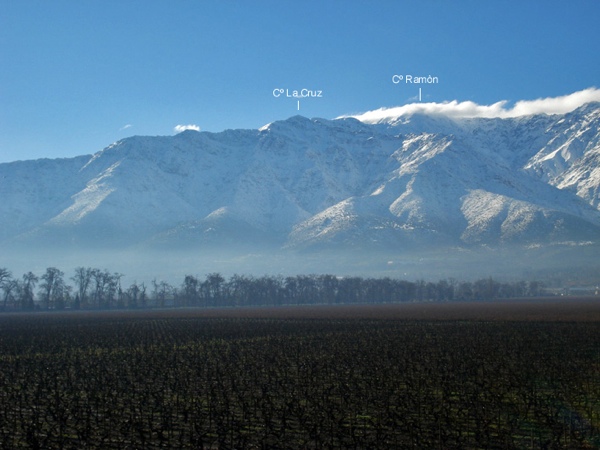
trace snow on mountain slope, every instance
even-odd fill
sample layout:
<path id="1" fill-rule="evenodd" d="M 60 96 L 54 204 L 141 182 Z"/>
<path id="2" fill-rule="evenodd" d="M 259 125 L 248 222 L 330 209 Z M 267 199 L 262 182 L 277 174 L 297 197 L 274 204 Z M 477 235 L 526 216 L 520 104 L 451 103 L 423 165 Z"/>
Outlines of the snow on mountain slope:
<path id="1" fill-rule="evenodd" d="M 584 155 L 576 161 L 566 170 L 552 180 L 552 184 L 557 186 L 560 189 L 569 190 L 574 192 L 581 198 L 586 200 L 593 206 L 600 210 L 600 144 L 594 148 L 586 151 Z"/>
<path id="2" fill-rule="evenodd" d="M 85 177 L 80 175 L 79 170 L 90 157 L 85 155 L 76 158 L 66 159 L 43 159 L 32 161 L 19 161 L 10 163 L 0 164 L 0 242 L 42 224 L 58 214 L 69 205 L 71 196 L 75 194 L 85 187 L 86 182 Z"/>
<path id="3" fill-rule="evenodd" d="M 473 243 L 497 244 L 505 242 L 512 242 L 534 244 L 572 240 L 584 241 L 590 239 L 594 240 L 598 239 L 598 227 L 576 215 L 561 211 L 557 209 L 545 208 L 538 205 L 482 190 L 473 190 L 463 198 L 462 209 L 468 224 L 461 237 L 464 242 Z"/>
<path id="4" fill-rule="evenodd" d="M 0 164 L 0 240 L 7 242 L 96 245 L 121 247 L 188 247 L 253 245 L 292 248 L 374 248 L 397 249 L 452 245 L 540 244 L 572 240 L 600 241 L 599 181 L 600 104 L 595 102 L 563 115 L 538 115 L 507 118 L 452 118 L 415 114 L 369 124 L 350 118 L 331 120 L 296 117 L 270 124 L 258 130 L 229 130 L 218 134 L 187 131 L 171 137 L 132 137 L 116 143 L 90 157 Z"/>
<path id="5" fill-rule="evenodd" d="M 369 195 L 344 201 L 295 227 L 290 236 L 290 244 L 304 246 L 318 244 L 339 235 L 342 241 L 347 242 L 350 236 L 407 246 L 470 243 L 498 244 L 516 242 L 542 242 L 560 239 L 597 239 L 600 215 L 581 200 L 515 168 L 514 161 L 519 159 L 509 144 L 502 145 L 498 140 L 469 138 L 467 133 L 459 132 L 458 137 L 433 134 L 410 135 L 402 140 L 402 146 L 392 154 L 396 167 L 385 182 Z M 361 211 L 356 211 L 360 203 Z"/>
<path id="6" fill-rule="evenodd" d="M 557 120 L 548 128 L 547 133 L 551 138 L 527 163 L 524 168 L 550 184 L 560 188 L 572 190 L 579 196 L 587 201 L 596 208 L 600 208 L 600 175 L 598 161 L 598 154 L 600 150 L 600 103 L 596 102 L 585 105 Z"/>

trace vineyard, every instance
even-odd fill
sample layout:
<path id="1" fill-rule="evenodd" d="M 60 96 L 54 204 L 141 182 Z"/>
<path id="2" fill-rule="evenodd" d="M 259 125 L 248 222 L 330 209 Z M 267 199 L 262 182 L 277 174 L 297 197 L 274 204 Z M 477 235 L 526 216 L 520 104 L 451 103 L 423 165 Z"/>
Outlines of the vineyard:
<path id="1" fill-rule="evenodd" d="M 317 317 L 280 317 L 267 311 L 249 318 L 231 313 L 209 316 L 191 311 L 21 314 L 0 316 L 0 448 L 113 448 L 117 449 L 186 448 L 600 448 L 600 321 L 500 320 L 453 320 L 401 318 L 360 318 L 360 313 L 350 317 L 341 306 Z"/>

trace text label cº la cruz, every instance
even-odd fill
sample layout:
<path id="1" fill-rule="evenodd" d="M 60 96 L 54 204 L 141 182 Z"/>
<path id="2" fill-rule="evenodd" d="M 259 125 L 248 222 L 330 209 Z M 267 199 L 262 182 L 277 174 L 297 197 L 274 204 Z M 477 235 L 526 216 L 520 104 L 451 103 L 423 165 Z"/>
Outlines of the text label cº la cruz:
<path id="1" fill-rule="evenodd" d="M 304 89 L 298 90 L 293 90 L 287 89 L 277 88 L 273 90 L 273 96 L 277 98 L 282 97 L 294 98 L 298 99 L 309 98 L 323 98 L 323 91 L 321 90 Z"/>

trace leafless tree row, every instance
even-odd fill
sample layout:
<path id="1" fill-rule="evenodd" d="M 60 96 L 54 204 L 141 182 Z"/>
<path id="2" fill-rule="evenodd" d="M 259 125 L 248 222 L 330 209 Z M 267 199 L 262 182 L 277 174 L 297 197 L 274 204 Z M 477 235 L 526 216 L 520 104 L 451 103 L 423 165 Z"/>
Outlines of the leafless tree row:
<path id="1" fill-rule="evenodd" d="M 374 303 L 391 303 L 421 301 L 476 301 L 540 295 L 542 286 L 536 281 L 524 282 L 500 283 L 490 277 L 471 282 L 449 279 L 436 282 L 398 280 L 390 278 L 338 277 L 331 275 L 265 276 L 258 277 L 234 275 L 227 280 L 219 273 L 210 273 L 203 279 L 193 275 L 186 275 L 180 286 L 175 286 L 165 281 L 152 280 L 151 286 L 135 282 L 126 288 L 121 284 L 122 274 L 94 268 L 77 267 L 71 279 L 67 279 L 63 271 L 50 266 L 40 277 L 29 271 L 20 278 L 14 277 L 8 269 L 0 268 L 0 287 L 2 294 L 1 311 L 23 310 L 98 309 L 185 307 L 218 307 Z"/>

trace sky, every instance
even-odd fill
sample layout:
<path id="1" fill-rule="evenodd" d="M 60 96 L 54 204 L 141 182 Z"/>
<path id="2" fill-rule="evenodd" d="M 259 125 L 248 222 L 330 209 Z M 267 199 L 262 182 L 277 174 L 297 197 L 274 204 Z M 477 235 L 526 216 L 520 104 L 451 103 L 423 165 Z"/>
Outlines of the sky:
<path id="1" fill-rule="evenodd" d="M 596 0 L 555 1 L 400 0 L 293 0 L 196 0 L 143 1 L 129 0 L 0 0 L 0 162 L 28 159 L 69 157 L 94 153 L 120 139 L 134 135 L 172 135 L 187 128 L 216 132 L 234 128 L 254 128 L 298 114 L 308 117 L 331 118 L 417 104 L 428 111 L 455 106 L 507 116 L 555 102 L 597 98 L 600 86 L 600 3 Z M 304 89 L 319 97 L 295 98 Z M 407 84 L 407 76 L 424 82 Z"/>

